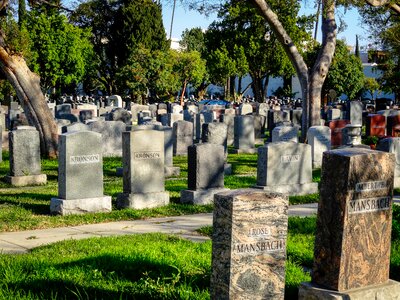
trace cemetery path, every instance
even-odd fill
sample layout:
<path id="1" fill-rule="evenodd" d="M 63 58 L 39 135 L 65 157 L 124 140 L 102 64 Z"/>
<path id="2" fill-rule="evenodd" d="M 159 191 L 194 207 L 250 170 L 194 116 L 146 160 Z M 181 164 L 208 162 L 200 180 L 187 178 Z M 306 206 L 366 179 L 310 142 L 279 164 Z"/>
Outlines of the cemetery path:
<path id="1" fill-rule="evenodd" d="M 212 225 L 212 213 L 206 214 L 201 214 L 149 219 L 145 220 L 123 221 L 76 226 L 25 231 L 0 233 L 0 253 L 7 253 L 11 254 L 26 253 L 36 247 L 68 239 L 82 239 L 92 237 L 98 237 L 158 232 L 171 234 L 175 234 L 193 241 L 201 242 L 210 239 L 195 232 L 198 228 Z M 309 216 L 317 213 L 317 203 L 311 204 L 291 205 L 289 209 L 289 216 Z"/>

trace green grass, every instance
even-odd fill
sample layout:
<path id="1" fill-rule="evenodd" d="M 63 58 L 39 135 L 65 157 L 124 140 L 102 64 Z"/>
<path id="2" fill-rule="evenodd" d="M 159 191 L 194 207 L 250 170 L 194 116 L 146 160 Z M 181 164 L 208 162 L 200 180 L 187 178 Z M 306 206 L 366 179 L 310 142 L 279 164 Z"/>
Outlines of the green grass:
<path id="1" fill-rule="evenodd" d="M 155 233 L 149 234 L 64 241 L 34 249 L 31 253 L 20 255 L 0 255 L 0 299 L 209 299 L 209 289 L 211 269 L 211 240 L 204 243 L 196 243 L 181 239 L 174 236 Z M 294 299 L 293 295 L 297 294 L 297 288 L 300 282 L 311 280 L 309 274 L 305 272 L 297 256 L 288 254 L 288 260 L 286 266 L 286 299 Z M 291 248 L 305 247 L 300 237 L 288 242 Z M 208 226 L 205 230 L 210 234 L 212 229 Z M 298 231 L 296 235 L 302 235 Z"/>
<path id="2" fill-rule="evenodd" d="M 58 196 L 57 173 L 58 164 L 57 160 L 42 159 L 42 171 L 48 176 L 48 184 L 41 186 L 35 186 L 19 188 L 12 187 L 3 180 L 0 180 L 0 232 L 47 228 L 104 222 L 139 219 L 155 217 L 212 212 L 212 205 L 198 206 L 180 204 L 180 191 L 187 188 L 187 157 L 179 156 L 174 158 L 174 165 L 181 167 L 181 173 L 178 177 L 166 179 L 165 186 L 170 195 L 171 204 L 162 208 L 138 210 L 129 209 L 117 210 L 116 205 L 116 197 L 122 190 L 123 183 L 122 178 L 116 176 L 116 169 L 122 166 L 122 158 L 104 158 L 103 162 L 104 184 L 104 194 L 112 197 L 113 212 L 107 213 L 102 213 L 68 216 L 51 216 L 50 211 L 50 198 Z M 257 154 L 228 154 L 228 161 L 232 166 L 233 174 L 225 177 L 225 186 L 230 189 L 247 188 L 253 187 L 256 183 L 257 163 Z M 318 201 L 318 195 L 289 197 L 290 204 L 310 203 Z M 0 178 L 4 178 L 9 172 L 9 157 L 8 152 L 3 152 L 3 160 L 0 164 Z M 315 170 L 313 174 L 313 180 L 318 182 L 320 177 L 319 171 Z"/>

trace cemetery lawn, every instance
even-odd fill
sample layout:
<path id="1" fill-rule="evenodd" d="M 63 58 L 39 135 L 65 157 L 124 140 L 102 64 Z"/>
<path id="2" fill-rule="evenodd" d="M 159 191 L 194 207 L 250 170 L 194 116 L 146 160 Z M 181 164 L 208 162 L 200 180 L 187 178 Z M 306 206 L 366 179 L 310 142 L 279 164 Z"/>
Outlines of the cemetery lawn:
<path id="1" fill-rule="evenodd" d="M 211 241 L 200 243 L 191 242 L 171 235 L 154 233 L 149 234 L 64 241 L 34 249 L 29 254 L 13 255 L 0 254 L 0 299 L 152 299 L 209 299 L 209 287 L 211 271 Z M 297 299 L 298 287 L 301 282 L 311 280 L 309 271 L 312 267 L 313 259 L 314 238 L 316 227 L 316 217 L 301 218 L 297 217 L 289 217 L 288 228 L 285 299 Z M 390 278 L 400 281 L 400 208 L 395 205 L 393 215 L 393 228 Z M 198 230 L 210 236 L 213 228 L 208 227 Z"/>
<path id="2" fill-rule="evenodd" d="M 182 156 L 174 157 L 174 166 L 179 166 L 181 170 L 180 176 L 166 179 L 165 188 L 170 194 L 171 205 L 159 208 L 138 210 L 128 209 L 120 210 L 116 209 L 116 196 L 122 192 L 122 178 L 116 176 L 116 169 L 122 166 L 122 158 L 104 158 L 103 172 L 104 176 L 104 194 L 112 197 L 113 211 L 109 213 L 92 213 L 83 215 L 55 216 L 50 215 L 50 199 L 57 196 L 58 192 L 57 177 L 57 160 L 42 159 L 42 172 L 47 175 L 48 181 L 46 185 L 42 186 L 16 188 L 9 185 L 3 179 L 9 171 L 9 152 L 3 151 L 3 160 L 0 164 L 0 232 L 9 231 L 40 229 L 55 227 L 70 226 L 125 220 L 130 220 L 147 218 L 211 212 L 213 209 L 212 205 L 193 206 L 193 205 L 180 204 L 180 191 L 187 188 L 187 158 Z M 257 154 L 228 154 L 228 163 L 232 164 L 233 175 L 225 175 L 225 186 L 230 189 L 249 188 L 256 184 L 257 168 Z M 313 195 L 290 197 L 289 202 L 294 204 L 318 202 L 319 198 L 318 194 Z M 313 170 L 313 181 L 320 182 L 320 170 Z"/>

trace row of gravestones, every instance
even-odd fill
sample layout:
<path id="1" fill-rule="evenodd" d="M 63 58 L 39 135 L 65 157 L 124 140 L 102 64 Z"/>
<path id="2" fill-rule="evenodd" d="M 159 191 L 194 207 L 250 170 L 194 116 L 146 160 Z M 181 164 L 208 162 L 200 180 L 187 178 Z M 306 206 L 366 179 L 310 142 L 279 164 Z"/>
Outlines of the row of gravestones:
<path id="1" fill-rule="evenodd" d="M 395 162 L 394 154 L 358 148 L 347 148 L 324 152 L 314 252 L 314 262 L 311 274 L 312 283 L 302 283 L 299 289 L 299 299 L 321 300 L 332 299 L 399 299 L 400 291 L 400 284 L 389 279 L 392 215 L 393 169 Z M 281 194 L 264 192 L 254 189 L 243 189 L 216 194 L 214 201 L 212 252 L 211 299 L 284 299 L 286 247 L 288 218 L 288 198 Z"/>

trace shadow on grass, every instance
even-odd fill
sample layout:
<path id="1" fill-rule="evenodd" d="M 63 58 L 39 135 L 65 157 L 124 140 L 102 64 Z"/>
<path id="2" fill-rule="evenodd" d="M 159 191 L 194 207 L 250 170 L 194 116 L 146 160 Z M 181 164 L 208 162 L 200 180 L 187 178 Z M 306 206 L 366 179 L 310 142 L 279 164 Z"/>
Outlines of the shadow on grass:
<path id="1" fill-rule="evenodd" d="M 74 274 L 76 269 L 85 274 L 86 287 L 80 279 L 78 283 L 71 280 L 63 280 L 63 278 L 46 279 L 46 274 L 40 274 L 40 270 L 36 270 L 36 277 L 45 277 L 32 280 L 22 280 L 13 284 L 7 284 L 11 290 L 22 291 L 28 294 L 34 295 L 42 299 L 51 299 L 56 295 L 61 295 L 66 298 L 60 299 L 91 299 L 179 299 L 179 286 L 183 285 L 190 286 L 192 291 L 203 290 L 208 290 L 210 278 L 210 270 L 195 273 L 195 272 L 186 273 L 173 266 L 153 261 L 146 257 L 127 257 L 107 254 L 78 260 L 66 263 L 44 266 L 43 271 L 51 267 L 54 277 L 62 277 L 66 274 Z M 120 291 L 113 291 L 106 288 L 111 283 L 120 282 L 118 284 Z"/>
<path id="2" fill-rule="evenodd" d="M 1 194 L 0 204 L 7 204 L 21 207 L 25 209 L 30 211 L 35 214 L 41 214 L 50 215 L 50 201 L 52 197 L 57 197 L 57 195 L 51 194 L 27 193 L 17 193 L 19 194 L 10 193 L 8 194 L 6 193 Z M 13 198 L 16 200 L 6 200 L 9 198 Z M 47 203 L 43 203 L 44 200 Z"/>

